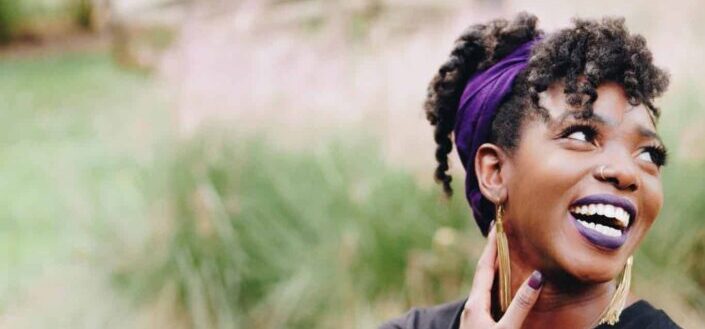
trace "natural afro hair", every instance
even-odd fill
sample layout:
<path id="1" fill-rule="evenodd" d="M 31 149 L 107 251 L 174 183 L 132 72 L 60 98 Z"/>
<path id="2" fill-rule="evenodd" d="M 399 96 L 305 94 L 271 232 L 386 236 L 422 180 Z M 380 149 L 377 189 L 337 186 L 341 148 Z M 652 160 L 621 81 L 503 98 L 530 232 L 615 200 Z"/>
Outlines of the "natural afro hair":
<path id="1" fill-rule="evenodd" d="M 527 67 L 516 77 L 511 92 L 500 105 L 492 123 L 490 141 L 509 151 L 516 147 L 523 121 L 531 114 L 546 117 L 547 113 L 539 104 L 539 94 L 547 89 L 552 83 L 560 81 L 565 83 L 565 92 L 568 104 L 582 109 L 582 114 L 586 117 L 592 116 L 592 105 L 597 98 L 596 88 L 603 82 L 612 81 L 622 85 L 631 105 L 645 104 L 654 119 L 659 117 L 659 110 L 653 103 L 653 99 L 661 95 L 667 88 L 669 81 L 668 74 L 653 64 L 652 55 L 641 35 L 629 33 L 622 18 L 605 18 L 601 20 L 573 19 L 573 26 L 548 35 L 536 27 L 538 19 L 533 15 L 521 12 L 510 22 L 503 19 L 497 19 L 485 24 L 472 25 L 458 38 L 448 60 L 441 66 L 429 85 L 424 107 L 428 121 L 435 127 L 434 138 L 437 144 L 435 156 L 438 163 L 434 175 L 435 180 L 441 184 L 446 195 L 452 195 L 451 177 L 448 173 L 448 155 L 452 149 L 451 137 L 455 124 L 459 100 L 469 78 L 475 73 L 489 67 L 526 42 L 540 36 L 545 37 L 534 45 Z"/>

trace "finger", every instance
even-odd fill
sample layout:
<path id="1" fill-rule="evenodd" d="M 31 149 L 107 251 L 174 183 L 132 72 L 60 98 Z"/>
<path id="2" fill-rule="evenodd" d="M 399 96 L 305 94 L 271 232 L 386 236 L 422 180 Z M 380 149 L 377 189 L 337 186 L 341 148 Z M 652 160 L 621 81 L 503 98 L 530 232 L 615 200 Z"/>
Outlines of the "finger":
<path id="1" fill-rule="evenodd" d="M 496 254 L 497 252 L 495 228 L 493 224 L 489 233 L 487 242 L 477 264 L 472 286 L 468 300 L 475 304 L 482 309 L 489 311 L 490 305 L 492 284 L 494 279 Z"/>
<path id="2" fill-rule="evenodd" d="M 540 293 L 543 282 L 542 274 L 538 271 L 534 271 L 530 277 L 521 285 L 516 295 L 511 302 L 507 310 L 499 322 L 503 328 L 521 328 L 521 327 L 529 312 L 537 300 Z"/>

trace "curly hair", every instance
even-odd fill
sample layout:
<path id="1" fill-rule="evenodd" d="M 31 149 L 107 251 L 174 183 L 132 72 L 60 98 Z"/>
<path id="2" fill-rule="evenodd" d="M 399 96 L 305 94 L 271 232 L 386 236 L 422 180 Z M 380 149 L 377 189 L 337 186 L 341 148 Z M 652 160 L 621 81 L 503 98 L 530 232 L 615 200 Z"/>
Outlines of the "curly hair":
<path id="1" fill-rule="evenodd" d="M 548 111 L 539 105 L 539 93 L 545 91 L 553 82 L 564 81 L 567 102 L 572 106 L 582 109 L 581 116 L 588 117 L 592 115 L 592 106 L 598 97 L 596 89 L 603 82 L 610 81 L 622 84 L 631 105 L 645 104 L 653 119 L 658 118 L 660 111 L 653 103 L 653 99 L 661 95 L 667 88 L 669 81 L 668 73 L 652 64 L 652 55 L 641 35 L 629 33 L 622 18 L 605 18 L 600 21 L 585 19 L 573 19 L 574 26 L 557 31 L 545 37 L 534 46 L 527 67 L 516 77 L 511 92 L 501 104 L 492 123 L 489 141 L 511 152 L 517 145 L 523 121 L 530 117 L 548 118 Z M 452 134 L 455 124 L 459 99 L 468 80 L 473 74 L 489 67 L 526 42 L 540 36 L 544 36 L 544 32 L 536 27 L 538 19 L 533 15 L 521 12 L 510 22 L 503 19 L 497 19 L 485 24 L 472 25 L 458 38 L 448 60 L 441 66 L 429 85 L 424 108 L 428 121 L 435 127 L 434 136 L 436 144 L 435 156 L 438 163 L 433 177 L 442 187 L 447 196 L 452 195 L 451 177 L 447 172 L 449 168 L 448 155 L 452 149 Z"/>

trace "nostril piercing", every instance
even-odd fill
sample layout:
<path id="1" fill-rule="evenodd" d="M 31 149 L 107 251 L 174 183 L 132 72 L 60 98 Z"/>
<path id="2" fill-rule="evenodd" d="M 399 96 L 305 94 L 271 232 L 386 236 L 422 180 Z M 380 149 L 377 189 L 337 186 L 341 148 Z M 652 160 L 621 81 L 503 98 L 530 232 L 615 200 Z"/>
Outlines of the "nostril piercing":
<path id="1" fill-rule="evenodd" d="M 602 179 L 603 180 L 607 180 L 607 179 L 604 174 L 604 172 L 606 165 L 601 165 L 599 168 L 599 172 L 600 176 Z"/>

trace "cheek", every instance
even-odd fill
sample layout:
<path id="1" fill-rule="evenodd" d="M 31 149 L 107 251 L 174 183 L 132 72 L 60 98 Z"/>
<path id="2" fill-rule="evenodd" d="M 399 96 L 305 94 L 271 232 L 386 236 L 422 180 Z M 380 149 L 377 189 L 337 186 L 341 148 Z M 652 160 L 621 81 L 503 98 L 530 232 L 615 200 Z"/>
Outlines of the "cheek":
<path id="1" fill-rule="evenodd" d="M 564 220 L 570 200 L 571 191 L 577 184 L 583 175 L 580 163 L 574 163 L 567 155 L 566 151 L 557 149 L 550 143 L 536 136 L 527 136 L 526 143 L 518 148 L 513 159 L 512 171 L 508 184 L 508 200 L 516 212 L 513 214 L 523 222 L 536 225 L 538 221 Z"/>
<path id="2" fill-rule="evenodd" d="M 661 181 L 658 177 L 650 176 L 644 180 L 644 196 L 641 201 L 641 209 L 643 209 L 643 213 L 639 215 L 639 219 L 644 221 L 647 227 L 650 227 L 653 223 L 661 210 L 663 202 L 663 193 Z"/>

